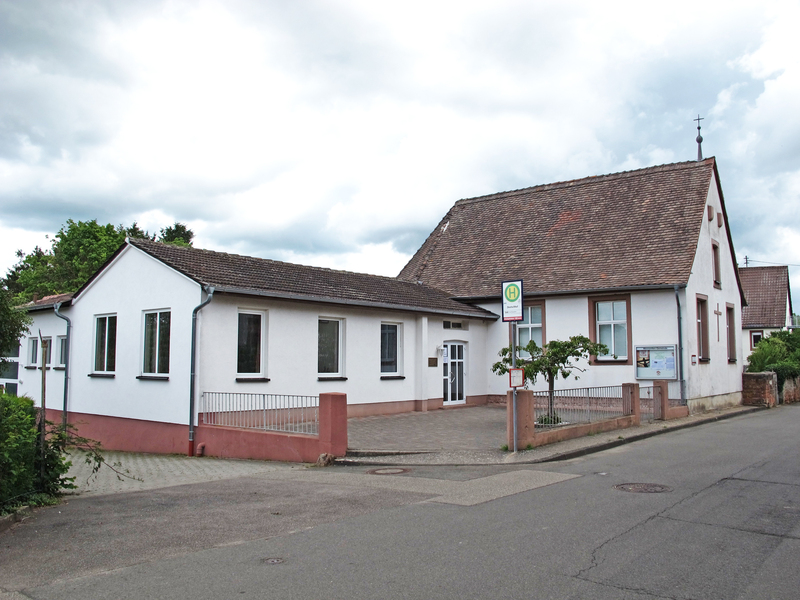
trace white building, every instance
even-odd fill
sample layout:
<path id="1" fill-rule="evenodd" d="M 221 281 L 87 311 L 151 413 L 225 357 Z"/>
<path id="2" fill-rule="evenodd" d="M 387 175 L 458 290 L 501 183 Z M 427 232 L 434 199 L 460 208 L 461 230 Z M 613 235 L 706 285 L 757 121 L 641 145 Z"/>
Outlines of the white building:
<path id="1" fill-rule="evenodd" d="M 201 393 L 214 392 L 318 395 L 323 392 L 346 392 L 350 417 L 491 402 L 505 397 L 507 379 L 490 373 L 500 348 L 509 345 L 509 325 L 499 320 L 501 282 L 523 279 L 526 320 L 519 329 L 520 343 L 532 337 L 542 343 L 581 334 L 609 345 L 611 352 L 585 363 L 579 386 L 593 386 L 671 379 L 674 392 L 693 408 L 741 402 L 742 349 L 740 345 L 743 300 L 716 164 L 713 158 L 536 187 L 457 202 L 397 278 L 343 272 L 137 240 L 127 242 L 72 298 L 45 299 L 29 306 L 35 321 L 29 337 L 23 340 L 17 384 L 21 393 L 40 399 L 39 334 L 56 342 L 47 381 L 47 407 L 62 409 L 65 397 L 71 420 L 91 424 L 89 429 L 115 448 L 114 436 L 142 438 L 142 450 L 183 452 L 190 419 L 196 422 Z"/>
<path id="2" fill-rule="evenodd" d="M 792 324 L 792 305 L 788 266 L 766 266 L 764 267 L 743 267 L 739 269 L 742 285 L 747 302 L 742 319 L 742 345 L 745 361 L 749 357 L 758 342 L 773 332 L 788 329 Z"/>

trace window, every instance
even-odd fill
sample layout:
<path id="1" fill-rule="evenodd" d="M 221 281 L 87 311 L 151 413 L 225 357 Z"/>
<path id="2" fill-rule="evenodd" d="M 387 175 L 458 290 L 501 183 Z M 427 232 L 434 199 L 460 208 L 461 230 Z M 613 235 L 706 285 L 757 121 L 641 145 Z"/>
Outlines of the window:
<path id="1" fill-rule="evenodd" d="M 624 362 L 632 365 L 631 354 L 629 350 L 631 343 L 631 331 L 629 326 L 630 316 L 630 295 L 622 295 L 621 296 L 589 297 L 590 311 L 590 337 L 593 342 L 601 343 L 607 346 L 608 350 L 606 354 L 596 357 L 597 362 Z"/>
<path id="2" fill-rule="evenodd" d="M 517 323 L 517 343 L 519 348 L 525 347 L 532 339 L 541 348 L 543 344 L 543 305 L 537 305 L 525 306 L 523 309 L 523 320 Z M 524 351 L 520 351 L 519 356 L 523 358 L 529 358 L 530 354 Z"/>
<path id="3" fill-rule="evenodd" d="M 714 287 L 721 288 L 721 274 L 720 255 L 719 244 L 716 242 L 712 242 L 712 262 L 714 283 Z"/>
<path id="4" fill-rule="evenodd" d="M 318 324 L 318 373 L 320 376 L 335 377 L 342 377 L 342 332 L 343 320 L 333 319 L 319 319 Z"/>
<path id="5" fill-rule="evenodd" d="M 698 357 L 700 361 L 710 361 L 709 346 L 708 317 L 707 301 L 707 297 L 698 295 L 696 308 Z"/>
<path id="6" fill-rule="evenodd" d="M 264 313 L 244 311 L 239 311 L 238 316 L 237 372 L 242 375 L 263 375 L 264 367 L 262 346 L 264 338 L 263 329 L 266 320 Z"/>
<path id="7" fill-rule="evenodd" d="M 167 311 L 160 312 L 149 312 L 144 314 L 144 341 L 143 374 L 169 374 L 170 334 L 171 313 Z"/>
<path id="8" fill-rule="evenodd" d="M 115 372 L 115 367 L 117 316 L 115 315 L 96 316 L 95 353 L 95 357 L 94 372 Z"/>
<path id="9" fill-rule="evenodd" d="M 399 375 L 401 370 L 401 365 L 400 360 L 401 354 L 400 350 L 401 346 L 401 336 L 402 330 L 400 324 L 381 323 L 381 371 L 382 375 Z"/>
<path id="10" fill-rule="evenodd" d="M 16 395 L 18 391 L 19 361 L 20 348 L 17 344 L 9 353 L 3 355 L 7 362 L 0 363 L 0 386 L 9 394 Z"/>
<path id="11" fill-rule="evenodd" d="M 754 330 L 750 332 L 750 344 L 751 350 L 754 350 L 759 341 L 763 338 L 764 334 L 763 330 Z"/>
<path id="12" fill-rule="evenodd" d="M 29 338 L 29 352 L 28 356 L 30 366 L 40 366 L 41 357 L 39 353 L 40 339 L 35 337 Z M 42 338 L 41 343 L 46 352 L 45 357 L 45 364 L 50 366 L 52 355 L 52 347 L 51 338 Z"/>
<path id="13" fill-rule="evenodd" d="M 736 333 L 735 310 L 734 305 L 726 304 L 726 317 L 728 358 L 729 362 L 736 362 Z"/>
<path id="14" fill-rule="evenodd" d="M 58 359 L 57 364 L 62 367 L 66 365 L 67 353 L 66 336 L 58 336 L 56 344 L 57 357 Z"/>

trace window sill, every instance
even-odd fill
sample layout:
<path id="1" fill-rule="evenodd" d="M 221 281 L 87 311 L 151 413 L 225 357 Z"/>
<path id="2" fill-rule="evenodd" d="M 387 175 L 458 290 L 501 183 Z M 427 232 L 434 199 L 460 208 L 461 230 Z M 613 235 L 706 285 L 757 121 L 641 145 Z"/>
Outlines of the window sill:
<path id="1" fill-rule="evenodd" d="M 698 362 L 701 364 L 705 364 L 710 363 L 710 358 L 698 358 Z"/>
<path id="2" fill-rule="evenodd" d="M 632 364 L 630 360 L 626 358 L 616 359 L 601 359 L 595 358 L 591 361 L 593 365 L 628 365 Z"/>
<path id="3" fill-rule="evenodd" d="M 238 383 L 248 383 L 265 382 L 269 382 L 271 379 L 264 377 L 238 377 L 234 380 Z"/>
<path id="4" fill-rule="evenodd" d="M 169 376 L 146 375 L 141 375 L 136 377 L 136 379 L 140 380 L 163 381 L 167 381 L 169 380 Z"/>
<path id="5" fill-rule="evenodd" d="M 317 380 L 321 382 L 328 381 L 347 381 L 348 377 L 330 376 L 332 377 L 324 376 L 319 376 Z"/>
<path id="6" fill-rule="evenodd" d="M 406 376 L 398 375 L 389 375 L 387 376 L 381 376 L 380 379 L 383 380 L 404 380 Z"/>
<path id="7" fill-rule="evenodd" d="M 62 371 L 65 370 L 65 366 L 57 366 L 53 368 L 55 369 L 53 370 L 58 370 Z"/>
<path id="8" fill-rule="evenodd" d="M 715 281 L 713 285 L 714 288 L 718 289 L 722 289 L 721 286 L 721 282 L 719 282 Z"/>
<path id="9" fill-rule="evenodd" d="M 737 363 L 737 359 L 728 359 L 728 363 L 730 364 L 734 364 Z"/>
<path id="10" fill-rule="evenodd" d="M 91 378 L 115 378 L 115 374 L 113 373 L 89 373 L 87 376 Z"/>

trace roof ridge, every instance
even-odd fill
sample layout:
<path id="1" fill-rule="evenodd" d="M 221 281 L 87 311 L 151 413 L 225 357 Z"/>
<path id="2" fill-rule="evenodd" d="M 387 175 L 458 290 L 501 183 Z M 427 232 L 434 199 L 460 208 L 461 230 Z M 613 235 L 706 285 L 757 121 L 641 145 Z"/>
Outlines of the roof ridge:
<path id="1" fill-rule="evenodd" d="M 231 257 L 248 260 L 253 260 L 296 268 L 300 268 L 333 273 L 339 273 L 347 275 L 354 275 L 393 281 L 405 284 L 413 284 L 410 282 L 390 276 L 367 273 L 309 265 L 254 256 L 231 253 L 203 248 L 196 248 L 192 246 L 180 246 L 163 242 L 159 242 L 151 240 L 143 240 L 138 238 L 128 240 L 134 246 L 142 245 L 144 246 L 151 245 L 184 251 L 205 253 L 223 257 Z M 440 291 L 432 286 L 425 286 Z"/>
<path id="2" fill-rule="evenodd" d="M 638 169 L 603 174 L 568 180 L 537 185 L 480 196 L 460 199 L 453 206 L 495 199 L 502 197 L 516 196 L 531 192 L 566 188 L 629 177 L 642 176 L 658 172 L 666 172 L 689 168 L 694 168 L 715 161 L 715 157 L 710 157 L 700 161 L 685 161 L 677 163 L 669 163 L 661 165 L 655 165 Z"/>

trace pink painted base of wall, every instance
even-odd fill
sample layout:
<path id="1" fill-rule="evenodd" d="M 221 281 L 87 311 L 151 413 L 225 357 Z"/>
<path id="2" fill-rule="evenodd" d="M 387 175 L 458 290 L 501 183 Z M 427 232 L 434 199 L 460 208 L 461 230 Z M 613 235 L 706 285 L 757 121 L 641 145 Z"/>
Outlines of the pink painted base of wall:
<path id="1" fill-rule="evenodd" d="M 80 413 L 69 413 L 68 422 L 74 426 L 78 435 L 100 442 L 104 449 L 120 451 L 165 454 L 200 454 L 224 458 L 235 458 L 297 462 L 315 462 L 323 452 L 339 457 L 346 455 L 347 443 L 346 394 L 331 393 L 320 395 L 320 436 L 249 430 L 209 425 L 198 425 L 195 429 L 194 443 L 189 443 L 189 426 L 183 425 Z M 57 410 L 47 410 L 47 419 L 57 424 L 62 423 L 62 412 Z"/>
<path id="2" fill-rule="evenodd" d="M 167 454 L 186 454 L 188 442 L 188 425 L 184 425 L 81 413 L 69 413 L 67 422 L 74 426 L 78 435 L 100 442 L 105 449 L 132 452 Z M 47 418 L 57 424 L 62 423 L 62 411 L 47 409 Z"/>

